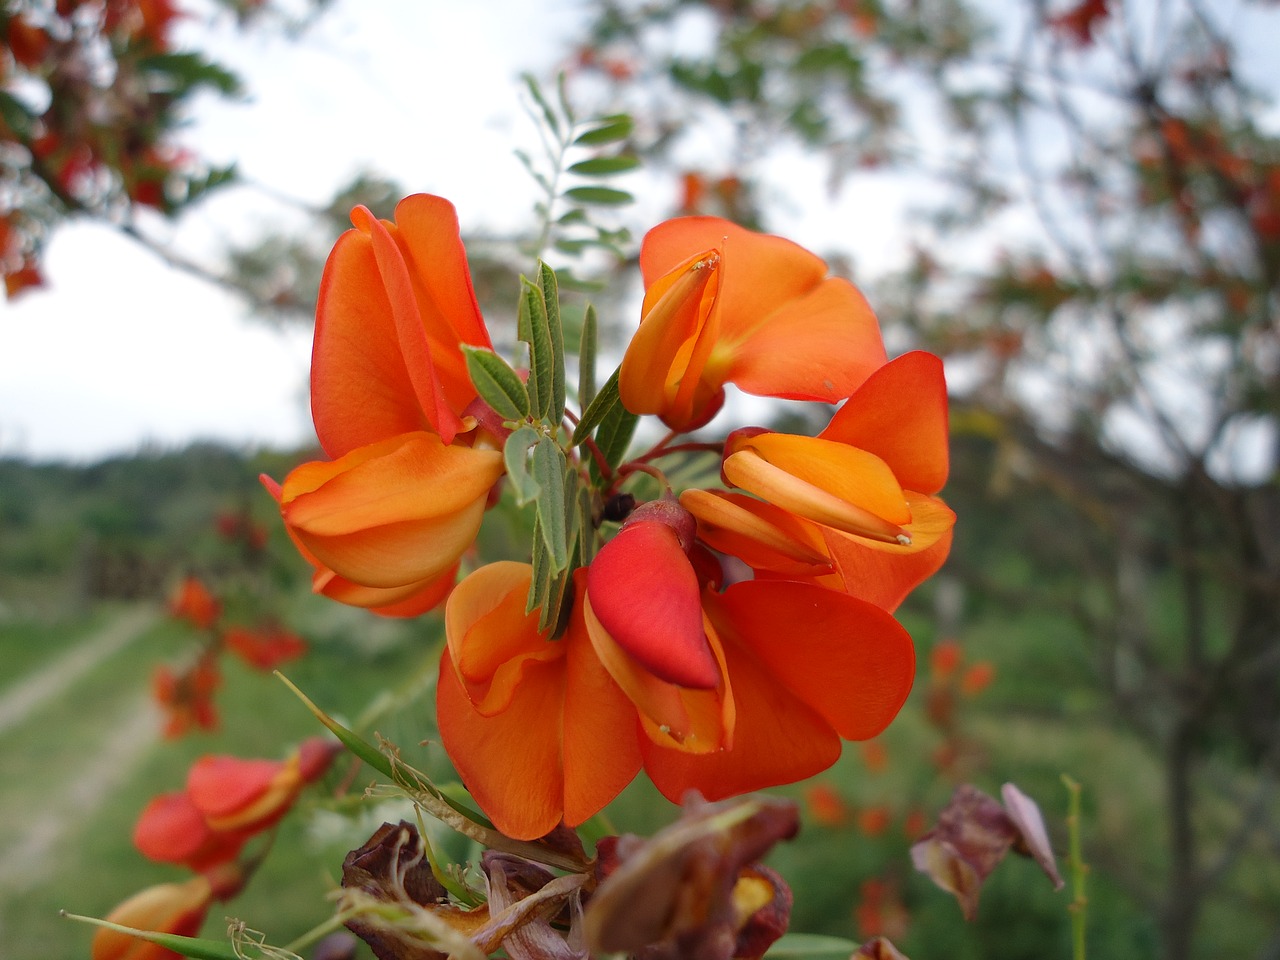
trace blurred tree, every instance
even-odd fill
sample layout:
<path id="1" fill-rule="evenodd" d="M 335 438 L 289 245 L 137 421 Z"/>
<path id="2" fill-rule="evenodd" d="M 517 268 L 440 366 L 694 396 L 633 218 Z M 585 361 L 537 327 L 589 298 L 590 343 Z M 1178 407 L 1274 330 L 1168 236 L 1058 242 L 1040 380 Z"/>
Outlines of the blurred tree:
<path id="1" fill-rule="evenodd" d="M 908 175 L 930 218 L 906 271 L 882 281 L 876 300 L 893 337 L 944 353 L 959 391 L 955 429 L 984 437 L 993 452 L 990 488 L 1015 512 L 1020 491 L 1049 490 L 1059 507 L 983 534 L 1018 548 L 1042 574 L 1010 597 L 1008 585 L 988 583 L 960 531 L 954 568 L 984 589 L 1002 591 L 1013 602 L 1060 603 L 1096 641 L 1095 661 L 1118 712 L 1157 748 L 1166 771 L 1169 859 L 1166 875 L 1143 893 L 1158 902 L 1166 957 L 1176 960 L 1213 951 L 1194 939 L 1207 902 L 1228 896 L 1241 850 L 1277 842 L 1277 816 L 1269 797 L 1280 772 L 1280 561 L 1277 417 L 1280 413 L 1280 141 L 1266 121 L 1278 79 L 1270 46 L 1280 11 L 1263 1 L 1212 5 L 1193 0 L 983 2 L 979 0 L 600 0 L 573 58 L 573 80 L 634 113 L 636 149 L 679 184 L 681 213 L 713 213 L 768 227 L 767 197 L 786 191 L 767 177 L 780 146 L 801 146 L 824 156 L 832 192 L 854 176 Z M 1226 757 L 1254 771 L 1227 824 L 1207 825 L 1205 799 L 1224 791 L 1209 760 Z M 690 159 L 710 132 L 724 143 L 709 172 Z"/>
<path id="2" fill-rule="evenodd" d="M 237 77 L 199 51 L 177 48 L 172 36 L 176 23 L 194 15 L 178 0 L 4 0 L 0 5 L 0 114 L 0 271 L 8 297 L 42 283 L 40 256 L 51 233 L 67 218 L 86 217 L 108 224 L 157 251 L 171 263 L 227 283 L 197 265 L 183 262 L 150 238 L 138 213 L 148 208 L 172 219 L 216 188 L 235 180 L 235 168 L 213 166 L 183 147 L 179 133 L 194 98 L 204 91 L 231 98 L 241 91 Z M 270 0 L 216 0 L 220 14 L 233 16 L 242 28 L 300 30 L 329 0 L 307 0 L 301 20 Z"/>

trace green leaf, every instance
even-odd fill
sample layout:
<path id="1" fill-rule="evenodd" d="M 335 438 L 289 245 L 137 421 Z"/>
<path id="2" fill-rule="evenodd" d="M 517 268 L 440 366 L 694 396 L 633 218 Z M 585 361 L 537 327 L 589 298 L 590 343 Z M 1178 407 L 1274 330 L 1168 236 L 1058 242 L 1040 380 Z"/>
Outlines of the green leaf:
<path id="1" fill-rule="evenodd" d="M 800 933 L 786 933 L 769 948 L 765 955 L 766 960 L 828 960 L 847 960 L 859 947 L 859 943 L 839 937 Z"/>
<path id="2" fill-rule="evenodd" d="M 552 348 L 552 396 L 550 413 L 553 425 L 560 423 L 564 415 L 566 396 L 566 371 L 563 327 L 560 306 L 557 277 L 553 269 L 544 262 L 539 262 L 539 284 L 545 307 Z"/>
<path id="3" fill-rule="evenodd" d="M 595 555 L 596 549 L 594 502 L 592 489 L 585 484 L 579 484 L 576 507 L 579 513 L 579 518 L 577 523 L 578 537 L 578 561 L 581 566 L 589 565 Z"/>
<path id="4" fill-rule="evenodd" d="M 610 376 L 585 408 L 572 436 L 571 445 L 576 446 L 584 441 L 604 419 L 613 405 L 620 405 L 619 388 L 620 366 Z"/>
<path id="5" fill-rule="evenodd" d="M 537 513 L 540 523 L 542 536 L 548 551 L 551 565 L 556 572 L 563 570 L 569 563 L 566 519 L 567 509 L 564 490 L 564 477 L 567 467 L 565 456 L 559 445 L 551 437 L 543 436 L 533 448 L 533 474 L 542 490 L 537 502 Z"/>
<path id="6" fill-rule="evenodd" d="M 635 198 L 631 194 L 625 191 L 612 188 L 593 186 L 571 188 L 563 193 L 565 198 L 577 203 L 612 206 L 627 204 L 632 202 Z"/>
<path id="7" fill-rule="evenodd" d="M 547 422 L 552 409 L 554 393 L 554 350 L 544 298 L 539 286 L 522 276 L 522 289 L 518 323 L 522 339 L 530 345 L 530 372 L 527 385 L 532 401 L 532 415 Z"/>
<path id="8" fill-rule="evenodd" d="M 22 101 L 5 91 L 0 90 L 0 120 L 20 137 L 28 137 L 33 133 L 34 116 Z"/>
<path id="9" fill-rule="evenodd" d="M 595 369 L 598 340 L 598 322 L 596 310 L 592 304 L 588 304 L 583 317 L 578 354 L 579 366 L 578 401 L 583 410 L 590 405 L 596 394 Z"/>
<path id="10" fill-rule="evenodd" d="M 584 176 L 601 177 L 611 176 L 637 169 L 640 165 L 640 159 L 633 154 L 619 154 L 621 155 L 596 157 L 581 161 L 570 166 L 567 172 Z"/>
<path id="11" fill-rule="evenodd" d="M 574 140 L 574 144 L 587 146 L 600 145 L 624 140 L 630 136 L 634 126 L 632 118 L 626 114 L 616 114 L 599 118 L 592 122 L 598 125 L 582 133 Z"/>
<path id="12" fill-rule="evenodd" d="M 395 775 L 390 757 L 325 713 L 294 684 L 279 671 L 274 671 L 276 677 L 280 679 L 304 704 L 322 724 L 334 734 L 351 752 L 370 766 L 394 781 Z"/>
<path id="13" fill-rule="evenodd" d="M 624 408 L 620 400 L 612 404 L 606 412 L 595 435 L 595 444 L 610 468 L 616 467 L 623 461 L 635 431 L 639 417 Z M 601 471 L 597 462 L 592 458 L 591 465 L 594 475 L 599 475 Z"/>
<path id="14" fill-rule="evenodd" d="M 530 413 L 530 400 L 524 384 L 517 373 L 499 356 L 491 350 L 463 344 L 462 349 L 464 353 L 468 372 L 479 396 L 505 420 L 512 421 L 524 420 Z"/>
<path id="15" fill-rule="evenodd" d="M 196 960 L 243 960 L 232 942 L 201 939 L 134 928 L 95 918 L 68 913 L 64 911 L 61 915 L 66 918 L 90 924 L 134 937 L 140 940 L 156 944 L 168 950 Z"/>
<path id="16" fill-rule="evenodd" d="M 540 610 L 545 607 L 550 591 L 550 584 L 555 575 L 546 543 L 541 531 L 541 522 L 535 512 L 531 556 L 532 575 L 526 603 L 526 615 L 535 610 Z"/>
<path id="17" fill-rule="evenodd" d="M 558 218 L 556 222 L 560 225 L 569 225 L 584 224 L 589 222 L 587 215 L 581 208 L 574 208 L 569 210 Z"/>
<path id="18" fill-rule="evenodd" d="M 530 473 L 528 451 L 538 441 L 539 433 L 535 428 L 527 424 L 510 433 L 504 445 L 503 454 L 508 478 L 512 486 L 517 506 L 524 506 L 536 500 L 541 490 L 539 483 Z"/>
<path id="19" fill-rule="evenodd" d="M 560 123 L 551 106 L 544 96 L 535 78 L 530 73 L 523 73 L 522 78 L 530 94 L 541 110 L 544 120 L 549 128 L 556 136 L 560 138 Z"/>
<path id="20" fill-rule="evenodd" d="M 192 52 L 177 52 L 152 55 L 141 58 L 138 62 L 139 69 L 155 78 L 166 77 L 171 87 L 165 92 L 177 97 L 181 97 L 200 87 L 210 87 L 227 96 L 239 93 L 241 88 L 239 79 L 232 73 Z"/>

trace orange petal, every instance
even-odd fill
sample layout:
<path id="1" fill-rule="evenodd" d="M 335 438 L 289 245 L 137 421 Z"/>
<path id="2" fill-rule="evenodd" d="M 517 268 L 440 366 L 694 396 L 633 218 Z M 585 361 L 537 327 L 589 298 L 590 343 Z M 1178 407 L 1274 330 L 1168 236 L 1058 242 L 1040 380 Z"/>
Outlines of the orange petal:
<path id="1" fill-rule="evenodd" d="M 641 741 L 646 772 L 663 795 L 674 802 L 680 802 L 687 791 L 694 788 L 710 801 L 807 778 L 832 765 L 840 754 L 840 739 L 823 718 L 770 676 L 754 659 L 725 641 L 726 663 L 733 685 L 737 709 L 732 747 L 703 755 L 662 747 L 648 738 Z"/>
<path id="2" fill-rule="evenodd" d="M 733 585 L 721 596 L 714 619 L 722 634 L 727 632 L 780 684 L 816 711 L 845 739 L 867 739 L 880 733 L 897 714 L 910 691 L 914 675 L 915 657 L 910 635 L 888 613 L 873 604 L 811 584 L 780 581 L 750 581 Z"/>
<path id="3" fill-rule="evenodd" d="M 502 472 L 501 455 L 495 451 L 443 445 L 433 434 L 418 433 L 363 447 L 332 463 L 317 462 L 301 466 L 287 477 L 282 489 L 282 514 L 293 535 L 316 561 L 347 580 L 370 587 L 403 587 L 436 578 L 455 564 L 474 540 L 485 508 L 487 492 Z"/>
<path id="4" fill-rule="evenodd" d="M 690 217 L 670 220 L 656 226 L 646 234 L 641 247 L 640 262 L 646 288 L 699 251 L 719 250 L 722 260 L 721 286 L 717 300 L 723 317 L 721 335 L 734 342 L 764 314 L 770 313 L 783 304 L 806 294 L 827 275 L 827 266 L 823 260 L 791 241 L 775 236 L 753 232 L 724 219 L 709 217 Z"/>
<path id="5" fill-rule="evenodd" d="M 563 642 L 566 647 L 566 686 L 562 727 L 562 752 L 564 784 L 564 819 L 569 826 L 576 826 L 597 813 L 630 783 L 642 766 L 638 734 L 636 709 L 597 658 L 586 630 L 582 604 L 575 604 Z M 585 574 L 581 570 L 574 575 L 579 596 L 585 595 Z"/>
<path id="6" fill-rule="evenodd" d="M 552 641 L 538 630 L 537 612 L 525 613 L 525 607 L 532 571 L 528 564 L 504 561 L 481 567 L 463 580 L 451 594 L 445 612 L 447 644 L 461 684 L 477 712 L 488 717 L 507 709 L 527 668 L 534 663 L 556 660 L 564 655 L 564 644 Z"/>
<path id="7" fill-rule="evenodd" d="M 819 436 L 866 450 L 880 457 L 888 464 L 903 487 L 929 494 L 936 493 L 945 485 L 949 469 L 948 402 L 942 361 L 932 354 L 916 351 L 896 358 L 871 375 L 840 409 Z"/>
<path id="8" fill-rule="evenodd" d="M 403 199 L 395 211 L 399 224 L 376 221 L 365 211 L 352 214 L 359 227 L 340 236 L 326 264 L 320 287 L 312 365 L 312 409 L 318 436 L 331 458 L 389 436 L 428 428 L 450 439 L 457 428 L 457 415 L 474 397 L 459 344 L 491 345 L 476 304 L 453 206 L 440 198 L 421 195 Z"/>
<path id="9" fill-rule="evenodd" d="M 828 529 L 823 534 L 840 581 L 839 589 L 892 612 L 914 588 L 941 568 L 950 550 L 955 515 L 941 500 L 907 491 L 914 521 L 905 528 L 912 539 L 910 546 L 899 546 L 847 535 Z"/>
<path id="10" fill-rule="evenodd" d="M 312 591 L 345 604 L 365 608 L 380 616 L 403 618 L 417 617 L 437 607 L 449 594 L 456 580 L 458 565 L 454 565 L 435 578 L 410 583 L 401 587 L 387 588 L 367 587 L 345 579 L 314 561 L 318 566 L 312 577 Z"/>
<path id="11" fill-rule="evenodd" d="M 718 258 L 713 250 L 695 254 L 649 285 L 642 310 L 642 319 L 625 353 L 619 375 L 619 391 L 624 407 L 637 414 L 664 414 L 674 405 L 676 392 L 682 380 L 696 384 L 700 370 L 689 370 L 690 359 L 716 289 Z"/>
<path id="12" fill-rule="evenodd" d="M 201 874 L 181 883 L 167 883 L 146 888 L 115 907 L 106 918 L 110 922 L 127 927 L 191 937 L 198 934 L 213 900 L 213 890 L 209 879 Z M 115 930 L 101 928 L 94 933 L 91 950 L 91 960 L 168 960 L 177 955 L 168 949 Z"/>
<path id="13" fill-rule="evenodd" d="M 583 615 L 587 633 L 597 658 L 640 713 L 643 728 L 649 737 L 685 751 L 706 752 L 719 749 L 732 739 L 734 719 L 733 693 L 723 675 L 723 654 L 717 639 L 707 634 L 722 679 L 715 690 L 686 689 L 665 681 L 648 671 L 615 642 L 595 616 L 589 592 L 583 595 Z M 704 616 L 704 633 L 710 627 Z"/>
<path id="14" fill-rule="evenodd" d="M 831 277 L 803 296 L 789 301 L 740 332 L 724 334 L 724 349 L 728 367 L 722 376 L 749 394 L 833 403 L 850 395 L 887 359 L 877 319 L 863 295 L 848 281 Z"/>
<path id="15" fill-rule="evenodd" d="M 564 696 L 564 672 L 562 662 L 532 664 L 524 673 L 521 684 L 505 710 L 492 716 L 482 716 L 474 708 L 462 685 L 448 649 L 441 660 L 437 694 L 437 719 L 442 742 L 461 779 L 479 806 L 502 832 L 516 839 L 532 839 L 543 836 L 560 824 L 564 811 L 564 789 L 561 762 L 561 726 L 557 712 Z"/>
<path id="16" fill-rule="evenodd" d="M 719 671 L 704 633 L 698 578 L 671 525 L 658 521 L 629 523 L 603 547 L 590 564 L 586 580 L 593 612 L 612 639 L 644 668 L 660 679 L 685 688 L 711 689 L 719 681 Z"/>
<path id="17" fill-rule="evenodd" d="M 754 449 L 743 449 L 726 456 L 721 467 L 728 481 L 784 509 L 814 522 L 858 535 L 893 543 L 908 543 L 908 537 L 902 527 L 863 505 L 867 500 L 876 503 L 901 520 L 909 520 L 909 511 L 900 489 L 896 493 L 901 506 L 893 502 L 893 490 L 887 485 L 897 486 L 885 467 L 874 478 L 884 485 L 878 490 L 847 485 L 839 475 L 805 469 L 806 473 L 818 480 L 847 490 L 849 495 L 858 497 L 864 502 L 852 502 L 831 491 L 772 462 Z M 852 467 L 862 466 L 877 459 L 868 454 L 862 463 L 850 463 Z M 802 469 L 807 465 L 788 463 L 792 469 Z M 819 462 L 815 466 L 833 466 L 832 461 Z M 854 448 L 840 448 L 848 452 Z"/>
<path id="18" fill-rule="evenodd" d="M 833 569 L 820 529 L 775 506 L 741 494 L 691 489 L 680 494 L 680 503 L 697 518 L 699 539 L 715 550 L 738 557 L 754 569 L 798 576 L 819 576 Z"/>

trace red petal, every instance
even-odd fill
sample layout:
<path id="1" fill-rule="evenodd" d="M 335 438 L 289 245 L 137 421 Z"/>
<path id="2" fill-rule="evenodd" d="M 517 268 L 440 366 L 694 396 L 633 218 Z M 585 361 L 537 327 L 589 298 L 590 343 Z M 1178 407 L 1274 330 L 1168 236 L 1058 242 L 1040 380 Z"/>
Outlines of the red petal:
<path id="1" fill-rule="evenodd" d="M 704 631 L 698 578 L 672 527 L 657 521 L 629 524 L 601 549 L 588 568 L 587 587 L 593 612 L 615 642 L 646 669 L 660 679 L 686 688 L 711 689 L 719 682 L 719 670 Z"/>
<path id="2" fill-rule="evenodd" d="M 207 817 L 223 817 L 234 813 L 254 803 L 270 788 L 275 778 L 285 766 L 284 762 L 264 759 L 245 759 L 224 755 L 207 755 L 195 761 L 188 774 L 187 788 L 197 808 Z"/>
<path id="3" fill-rule="evenodd" d="M 661 747 L 648 738 L 641 740 L 646 770 L 656 787 L 671 801 L 680 802 L 687 791 L 694 788 L 710 801 L 807 778 L 832 765 L 840 754 L 840 739 L 818 713 L 803 703 L 766 672 L 755 660 L 726 641 L 725 650 L 737 711 L 731 748 L 701 755 Z"/>
<path id="4" fill-rule="evenodd" d="M 914 675 L 915 657 L 910 635 L 888 613 L 873 604 L 811 584 L 779 581 L 750 581 L 729 586 L 713 616 L 721 635 L 731 631 L 734 643 L 743 645 L 777 682 L 814 709 L 845 739 L 867 739 L 880 733 L 897 714 L 910 691 Z"/>

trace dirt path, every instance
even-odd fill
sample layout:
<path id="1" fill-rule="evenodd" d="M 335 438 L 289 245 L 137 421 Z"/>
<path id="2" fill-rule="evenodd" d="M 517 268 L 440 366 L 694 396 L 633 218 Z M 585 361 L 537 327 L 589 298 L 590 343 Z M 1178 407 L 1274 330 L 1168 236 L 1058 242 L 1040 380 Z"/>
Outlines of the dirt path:
<path id="1" fill-rule="evenodd" d="M 6 894 L 42 882 L 52 870 L 56 858 L 51 855 L 58 846 L 74 841 L 77 825 L 83 822 L 82 811 L 95 808 L 103 797 L 128 781 L 156 742 L 161 725 L 157 707 L 151 701 L 140 696 L 114 717 L 106 718 L 102 728 L 111 733 L 96 745 L 89 759 L 77 766 L 77 773 L 63 792 L 50 796 L 23 828 L 19 845 L 0 851 L 0 904 Z M 4 926 L 4 918 L 0 915 L 0 933 Z"/>
<path id="2" fill-rule="evenodd" d="M 46 666 L 12 683 L 0 696 L 0 735 L 18 725 L 42 704 L 60 694 L 99 664 L 136 639 L 154 623 L 160 614 L 153 607 L 135 607 L 122 612 L 91 636 Z"/>

